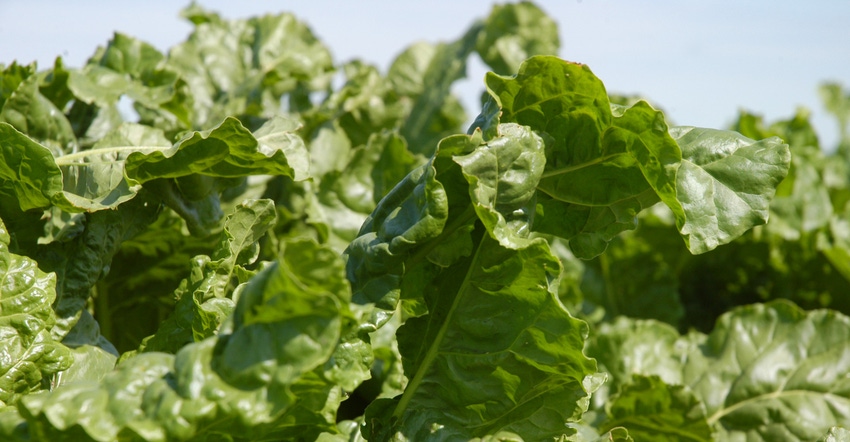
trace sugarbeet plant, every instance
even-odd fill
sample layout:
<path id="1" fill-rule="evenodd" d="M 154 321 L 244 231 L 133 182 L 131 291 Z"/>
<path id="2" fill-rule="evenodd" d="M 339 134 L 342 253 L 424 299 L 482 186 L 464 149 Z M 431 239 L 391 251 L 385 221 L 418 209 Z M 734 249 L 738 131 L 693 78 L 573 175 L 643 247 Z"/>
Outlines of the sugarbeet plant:
<path id="1" fill-rule="evenodd" d="M 684 255 L 656 255 L 644 229 L 628 235 L 643 218 L 666 246 L 705 256 L 767 221 L 775 194 L 792 165 L 789 147 L 777 136 L 790 134 L 750 119 L 749 133 L 668 125 L 662 113 L 643 101 L 610 96 L 589 67 L 557 58 L 558 36 L 554 22 L 530 2 L 497 6 L 452 43 L 418 43 L 403 50 L 385 74 L 358 59 L 335 65 L 327 48 L 291 13 L 229 21 L 194 4 L 182 12 L 195 30 L 167 53 L 119 32 L 80 68 L 67 68 L 60 57 L 47 71 L 13 62 L 0 68 L 0 438 L 10 441 L 509 440 L 843 440 L 850 417 L 850 322 L 834 310 L 804 311 L 787 300 L 722 311 L 712 331 L 688 330 L 687 298 L 657 297 L 658 283 L 647 276 Z M 480 113 L 465 134 L 466 114 L 451 89 L 474 53 L 490 66 Z M 646 294 L 637 285 L 625 290 L 610 269 L 645 272 Z M 642 315 L 653 298 L 679 315 Z M 630 304 L 645 308 L 628 317 Z"/>

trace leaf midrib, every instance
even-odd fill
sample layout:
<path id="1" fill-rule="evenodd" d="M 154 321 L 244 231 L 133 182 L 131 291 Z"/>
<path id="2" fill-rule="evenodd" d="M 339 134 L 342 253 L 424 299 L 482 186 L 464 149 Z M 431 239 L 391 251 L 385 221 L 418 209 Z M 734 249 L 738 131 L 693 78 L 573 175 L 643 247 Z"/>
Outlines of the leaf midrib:
<path id="1" fill-rule="evenodd" d="M 470 262 L 469 269 L 464 276 L 464 278 L 455 295 L 452 304 L 441 325 L 434 340 L 429 347 L 425 356 L 420 364 L 416 373 L 407 386 L 393 414 L 394 418 L 401 418 L 410 402 L 416 393 L 425 376 L 429 371 L 439 353 L 442 342 L 452 321 L 453 316 L 459 304 L 461 299 L 471 283 L 471 276 L 479 257 L 483 242 L 481 239 L 478 243 L 474 254 Z"/>
<path id="2" fill-rule="evenodd" d="M 90 156 L 114 153 L 153 152 L 171 148 L 173 146 L 113 146 L 115 147 L 100 148 L 87 150 L 74 153 L 55 158 L 55 163 L 59 166 L 80 166 L 90 164 L 90 162 L 74 162 L 75 160 L 82 159 Z M 116 163 L 126 161 L 123 159 L 112 161 Z"/>
<path id="3" fill-rule="evenodd" d="M 837 398 L 847 399 L 828 392 L 815 391 L 794 389 L 796 390 L 782 390 L 759 395 L 751 397 L 725 408 L 721 408 L 707 418 L 708 425 L 714 425 L 721 419 L 739 409 L 759 401 L 767 400 L 785 397 L 811 395 L 820 397 L 833 396 Z"/>

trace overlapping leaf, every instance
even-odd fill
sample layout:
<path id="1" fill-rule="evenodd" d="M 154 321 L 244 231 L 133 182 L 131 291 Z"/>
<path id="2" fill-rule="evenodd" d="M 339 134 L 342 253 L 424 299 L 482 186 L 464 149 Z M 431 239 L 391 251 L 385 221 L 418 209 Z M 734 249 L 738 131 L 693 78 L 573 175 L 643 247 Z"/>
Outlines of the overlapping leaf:
<path id="1" fill-rule="evenodd" d="M 324 431 L 334 432 L 333 412 L 342 397 L 338 385 L 325 379 L 323 366 L 335 351 L 344 327 L 342 316 L 346 310 L 347 296 L 341 262 L 331 252 L 308 242 L 294 242 L 291 257 L 261 273 L 243 291 L 231 321 L 218 336 L 184 347 L 176 356 L 160 353 L 141 354 L 125 361 L 99 383 L 72 383 L 48 395 L 30 396 L 19 407 L 30 433 L 53 437 L 75 437 L 79 440 L 112 440 L 126 437 L 144 440 L 181 440 L 210 437 L 216 434 L 230 434 L 237 440 L 314 438 Z M 305 262 L 304 253 L 331 257 L 337 264 L 317 267 L 314 272 L 303 272 L 303 266 L 292 268 L 291 263 Z"/>
<path id="2" fill-rule="evenodd" d="M 599 358 L 621 387 L 629 373 L 660 376 L 668 385 L 686 385 L 705 407 L 705 417 L 717 439 L 764 440 L 815 440 L 835 424 L 848 425 L 850 396 L 846 380 L 849 372 L 847 342 L 850 337 L 850 319 L 833 311 L 822 310 L 806 313 L 790 303 L 777 301 L 769 304 L 741 307 L 721 317 L 714 331 L 708 336 L 677 337 L 665 326 L 649 322 L 632 324 L 624 319 L 610 330 L 602 329 L 589 349 L 590 354 Z M 630 329 L 639 324 L 643 334 L 636 334 Z M 662 333 L 667 339 L 656 339 Z M 673 431 L 667 427 L 661 432 Z"/>
<path id="3" fill-rule="evenodd" d="M 70 367 L 72 359 L 69 349 L 53 339 L 49 333 L 56 318 L 50 304 L 55 300 L 56 274 L 46 274 L 38 268 L 36 262 L 28 258 L 11 253 L 9 249 L 9 233 L 0 220 L 0 354 L 4 355 L 0 361 L 0 408 L 16 404 L 21 397 L 48 387 L 53 375 Z"/>
<path id="4" fill-rule="evenodd" d="M 549 253 L 546 241 L 527 239 L 528 218 L 514 214 L 533 200 L 535 184 L 542 169 L 542 141 L 527 130 L 515 125 L 505 125 L 498 136 L 485 142 L 480 133 L 444 138 L 431 162 L 411 175 L 384 198 L 347 251 L 349 274 L 354 282 L 355 298 L 382 304 L 401 296 L 404 314 L 411 317 L 398 331 L 399 348 L 409 382 L 401 396 L 374 402 L 367 411 L 368 437 L 416 440 L 426 437 L 448 438 L 495 437 L 506 432 L 536 437 L 559 436 L 569 433 L 562 422 L 578 419 L 589 388 L 582 383 L 592 371 L 592 363 L 581 354 L 583 326 L 564 310 L 557 297 L 559 262 Z M 483 227 L 475 228 L 479 216 Z"/>
<path id="5" fill-rule="evenodd" d="M 672 386 L 666 384 L 657 377 L 634 376 L 628 384 L 624 384 L 616 396 L 612 397 L 606 406 L 608 419 L 601 427 L 602 431 L 616 427 L 624 427 L 628 429 L 629 435 L 640 440 L 674 441 L 686 440 L 693 441 L 712 441 L 711 431 L 706 418 L 704 406 L 687 387 L 679 385 Z"/>
<path id="6" fill-rule="evenodd" d="M 297 127 L 295 123 L 279 118 L 272 119 L 253 135 L 235 119 L 229 118 L 213 129 L 203 132 L 197 132 L 173 145 L 167 142 L 160 131 L 143 126 L 125 125 L 103 140 L 93 149 L 67 155 L 54 159 L 50 151 L 8 125 L 0 122 L 0 130 L 6 167 L 0 168 L 3 190 L 17 196 L 23 209 L 42 208 L 52 204 L 71 212 L 92 211 L 115 207 L 133 197 L 140 190 L 138 185 L 155 179 L 180 177 L 197 174 L 215 177 L 239 177 L 258 173 L 281 174 L 302 179 L 307 177 L 308 155 L 302 141 L 292 133 Z M 21 176 L 21 171 L 29 171 L 25 176 Z"/>
<path id="7" fill-rule="evenodd" d="M 470 184 L 470 195 L 477 214 L 487 228 L 505 247 L 516 248 L 525 247 L 531 232 L 530 226 L 534 215 L 536 199 L 536 189 L 544 170 L 545 158 L 543 141 L 527 128 L 511 124 L 500 126 L 500 136 L 482 144 L 469 154 L 456 156 L 455 160 L 463 169 L 464 175 Z"/>
<path id="8" fill-rule="evenodd" d="M 577 419 L 583 411 L 580 405 L 587 394 L 582 382 L 593 370 L 593 363 L 580 353 L 585 324 L 570 317 L 557 300 L 554 286 L 542 285 L 543 280 L 556 282 L 560 266 L 543 241 L 536 241 L 517 251 L 504 248 L 485 235 L 472 256 L 465 257 L 424 290 L 430 315 L 408 320 L 398 333 L 399 345 L 409 382 L 403 394 L 391 401 L 376 401 L 367 413 L 371 438 L 395 438 L 399 440 L 444 439 L 481 437 L 507 431 L 535 439 L 560 436 L 567 433 L 562 423 Z"/>
<path id="9" fill-rule="evenodd" d="M 611 107 L 604 87 L 586 66 L 565 62 L 553 57 L 533 57 L 525 62 L 515 78 L 487 74 L 488 91 L 502 111 L 501 122 L 518 122 L 544 135 L 547 144 L 545 170 L 540 180 L 535 229 L 569 239 L 574 253 L 583 258 L 600 254 L 614 235 L 635 227 L 637 213 L 660 199 L 674 211 L 680 231 L 693 253 L 701 253 L 729 241 L 754 225 L 766 222 L 768 202 L 787 171 L 790 157 L 787 146 L 775 139 L 756 142 L 728 132 L 681 128 L 669 133 L 662 114 L 641 101 L 629 108 Z"/>
<path id="10" fill-rule="evenodd" d="M 232 295 L 237 286 L 246 282 L 255 272 L 247 270 L 245 266 L 255 263 L 259 250 L 258 240 L 275 224 L 274 204 L 268 200 L 251 200 L 238 205 L 235 212 L 226 217 L 218 245 L 211 256 L 198 256 L 192 259 L 192 266 L 190 277 L 182 282 L 175 295 L 177 300 L 173 314 L 161 324 L 156 333 L 142 342 L 140 350 L 145 352 L 160 351 L 175 353 L 186 344 L 200 341 L 217 333 L 220 325 L 233 309 Z"/>

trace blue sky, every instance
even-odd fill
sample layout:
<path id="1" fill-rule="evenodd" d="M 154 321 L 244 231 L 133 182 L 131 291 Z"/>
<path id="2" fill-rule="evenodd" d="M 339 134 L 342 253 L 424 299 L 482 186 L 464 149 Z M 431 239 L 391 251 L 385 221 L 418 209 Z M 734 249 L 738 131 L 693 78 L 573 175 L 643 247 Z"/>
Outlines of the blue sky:
<path id="1" fill-rule="evenodd" d="M 799 1 L 781 0 L 772 1 L 592 0 L 542 0 L 535 2 L 560 24 L 563 58 L 588 64 L 611 92 L 640 94 L 665 111 L 675 124 L 725 128 L 741 107 L 763 115 L 769 120 L 791 116 L 799 105 L 809 109 L 826 148 L 836 143 L 837 127 L 824 113 L 817 94 L 817 85 L 824 80 L 838 81 L 850 89 L 850 0 Z M 116 30 L 135 36 L 164 50 L 185 38 L 191 27 L 177 16 L 180 9 L 189 2 L 158 0 L 139 1 L 49 0 L 0 0 L 0 63 L 37 61 L 42 68 L 51 66 L 54 56 L 61 55 L 70 66 L 80 66 L 98 45 L 104 45 Z M 199 0 L 199 4 L 233 18 L 286 10 L 297 14 L 331 49 L 337 62 L 359 57 L 386 69 L 393 57 L 408 44 L 419 40 L 436 41 L 457 38 L 474 19 L 487 15 L 492 3 L 486 0 L 409 2 L 377 0 L 350 2 L 322 0 L 254 1 Z M 473 115 L 479 110 L 471 108 L 480 92 L 485 68 L 476 60 L 469 65 L 468 76 L 456 89 Z"/>

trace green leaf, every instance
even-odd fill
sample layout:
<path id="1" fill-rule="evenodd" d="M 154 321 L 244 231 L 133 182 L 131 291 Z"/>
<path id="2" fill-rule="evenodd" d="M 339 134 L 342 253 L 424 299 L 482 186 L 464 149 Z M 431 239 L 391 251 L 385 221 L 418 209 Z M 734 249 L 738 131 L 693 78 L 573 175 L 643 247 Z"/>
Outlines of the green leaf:
<path id="1" fill-rule="evenodd" d="M 424 289 L 429 315 L 408 320 L 398 331 L 399 346 L 409 381 L 404 393 L 390 402 L 378 401 L 367 411 L 370 438 L 402 438 L 408 440 L 481 437 L 507 430 L 534 439 L 557 437 L 568 432 L 562 423 L 577 419 L 583 411 L 581 404 L 588 394 L 582 381 L 596 370 L 592 361 L 585 358 L 581 352 L 585 323 L 571 318 L 556 297 L 559 262 L 550 254 L 544 240 L 533 241 L 527 247 L 515 251 L 501 247 L 496 241 L 485 236 L 475 252 L 447 270 L 444 276 L 432 282 L 433 286 Z M 550 280 L 554 285 L 543 285 Z"/>
<path id="2" fill-rule="evenodd" d="M 239 177 L 254 174 L 280 174 L 290 176 L 306 177 L 306 171 L 302 170 L 295 171 L 294 166 L 305 166 L 306 151 L 299 137 L 287 134 L 297 128 L 296 122 L 285 122 L 281 116 L 269 121 L 264 127 L 258 130 L 260 140 L 256 139 L 236 118 L 227 118 L 219 126 L 207 131 L 194 133 L 178 142 L 169 149 L 159 149 L 139 150 L 130 154 L 126 160 L 125 173 L 129 179 L 142 183 L 159 178 L 175 178 L 195 173 L 218 177 Z M 295 164 L 289 164 L 287 153 L 294 157 Z"/>
<path id="3" fill-rule="evenodd" d="M 559 439 L 559 442 L 563 441 L 578 442 L 634 442 L 633 439 L 625 428 L 621 427 L 614 428 L 607 432 L 600 435 L 593 428 L 583 425 L 570 424 L 570 426 L 579 430 L 578 434 L 568 437 Z"/>
<path id="4" fill-rule="evenodd" d="M 100 333 L 100 324 L 84 309 L 79 320 L 69 334 L 63 338 L 62 344 L 70 348 L 74 361 L 69 369 L 60 373 L 52 383 L 54 388 L 69 383 L 83 381 L 98 381 L 114 369 L 118 357 L 118 353 L 114 346 Z"/>
<path id="5" fill-rule="evenodd" d="M 196 7 L 187 17 L 193 17 L 195 26 L 187 41 L 172 47 L 165 65 L 167 69 L 175 71 L 184 82 L 184 102 L 151 111 L 152 115 L 170 121 L 176 117 L 191 123 L 187 128 L 206 127 L 230 115 L 242 115 L 269 118 L 279 113 L 283 94 L 294 94 L 300 90 L 306 91 L 321 90 L 327 86 L 332 65 L 330 52 L 314 35 L 307 25 L 288 13 L 245 19 L 227 20 Z"/>
<path id="6" fill-rule="evenodd" d="M 840 150 L 847 159 L 847 150 L 850 145 L 850 94 L 844 91 L 843 86 L 839 83 L 831 82 L 827 82 L 820 85 L 818 90 L 825 107 L 838 121 L 840 140 Z"/>
<path id="7" fill-rule="evenodd" d="M 50 327 L 56 319 L 51 305 L 55 298 L 56 275 L 43 273 L 32 259 L 14 254 L 9 251 L 9 233 L 0 220 L 0 352 L 3 356 L 0 366 L 0 407 L 14 405 L 21 397 L 46 388 L 51 377 L 72 365 L 70 350 L 50 337 Z"/>
<path id="8" fill-rule="evenodd" d="M 357 238 L 353 240 L 345 252 L 347 263 L 347 278 L 352 281 L 353 303 L 360 305 L 374 305 L 378 308 L 372 321 L 378 326 L 384 323 L 396 309 L 400 294 L 401 277 L 404 272 L 404 261 L 417 246 L 425 244 L 438 237 L 443 231 L 449 210 L 447 194 L 442 184 L 436 180 L 437 171 L 430 162 L 411 173 L 383 198 L 361 228 Z"/>
<path id="9" fill-rule="evenodd" d="M 58 158 L 64 182 L 62 195 L 68 203 L 61 205 L 63 209 L 71 211 L 93 211 L 113 208 L 133 198 L 140 190 L 140 185 L 129 183 L 125 177 L 125 162 L 130 153 L 136 150 L 153 149 L 163 149 L 172 146 L 161 131 L 146 126 L 129 123 L 125 123 L 98 141 L 91 150 L 81 152 L 72 156 L 73 160 L 67 156 Z"/>
<path id="10" fill-rule="evenodd" d="M 847 342 L 850 337 L 850 318 L 830 310 L 803 311 L 786 300 L 737 308 L 722 316 L 709 336 L 698 334 L 677 338 L 673 330 L 648 321 L 643 328 L 647 334 L 637 334 L 619 326 L 619 338 L 609 339 L 603 329 L 595 340 L 610 344 L 590 346 L 587 353 L 597 356 L 619 382 L 623 382 L 625 374 L 659 375 L 668 385 L 686 385 L 705 406 L 707 421 L 720 439 L 761 440 L 815 440 L 834 425 L 848 425 L 850 398 L 845 380 L 850 372 L 847 354 Z M 662 340 L 655 334 L 663 330 L 666 337 Z"/>
<path id="11" fill-rule="evenodd" d="M 428 156 L 434 153 L 438 141 L 442 138 L 456 132 L 464 117 L 460 108 L 460 115 L 444 116 L 446 106 L 451 109 L 450 90 L 452 84 L 465 76 L 467 59 L 474 49 L 476 39 L 481 29 L 480 24 L 475 24 L 459 39 L 451 43 L 438 45 L 430 59 L 422 77 L 422 93 L 417 96 L 409 115 L 400 129 L 400 133 L 407 141 L 412 152 Z M 446 125 L 440 120 L 448 120 Z"/>
<path id="12" fill-rule="evenodd" d="M 103 66 L 95 64 L 89 64 L 80 70 L 74 70 L 70 72 L 68 84 L 76 97 L 83 102 L 101 107 L 107 107 L 116 103 L 130 86 L 130 80 L 127 76 Z"/>
<path id="13" fill-rule="evenodd" d="M 134 197 L 140 189 L 139 184 L 163 178 L 179 178 L 197 174 L 221 178 L 241 177 L 253 174 L 280 174 L 305 179 L 308 175 L 308 156 L 302 141 L 292 132 L 298 128 L 296 123 L 280 118 L 270 120 L 253 135 L 232 117 L 210 131 L 196 132 L 172 146 L 165 139 L 161 131 L 140 125 L 125 124 L 101 140 L 91 149 L 53 159 L 49 151 L 6 124 L 0 123 L 0 137 L 5 140 L 3 152 L 8 166 L 0 169 L 3 190 L 18 197 L 22 210 L 44 207 L 54 204 L 70 212 L 93 211 L 114 208 Z M 182 194 L 161 186 L 156 190 L 189 221 L 200 206 L 187 201 Z M 21 170 L 29 170 L 28 176 L 20 176 Z M 217 194 L 213 196 L 216 212 L 218 201 Z"/>
<path id="14" fill-rule="evenodd" d="M 0 70 L 0 110 L 4 107 L 6 100 L 18 89 L 22 82 L 36 73 L 36 64 L 24 65 L 20 65 L 13 61 L 10 65 Z"/>
<path id="15" fill-rule="evenodd" d="M 640 440 L 675 441 L 685 440 L 692 441 L 713 441 L 713 435 L 706 419 L 704 406 L 687 387 L 666 385 L 659 377 L 633 376 L 630 383 L 622 385 L 619 392 L 606 404 L 608 418 L 602 426 L 603 431 L 617 427 L 625 427 L 631 437 L 635 437 Z"/>
<path id="16" fill-rule="evenodd" d="M 789 303 L 775 302 L 764 306 L 758 305 L 741 309 L 723 316 L 705 344 L 705 359 L 693 355 L 692 369 L 685 372 L 686 382 L 705 403 L 710 423 L 729 436 L 751 433 L 767 438 L 780 437 L 796 440 L 811 440 L 817 438 L 831 425 L 837 423 L 848 425 L 850 414 L 844 412 L 842 404 L 850 404 L 850 398 L 844 381 L 850 368 L 845 361 L 846 343 L 850 337 L 850 318 L 827 310 L 806 313 Z M 804 417 L 800 423 L 795 422 L 798 417 Z"/>
<path id="17" fill-rule="evenodd" d="M 478 216 L 484 223 L 488 230 L 504 247 L 515 248 L 523 247 L 527 244 L 536 203 L 535 195 L 546 161 L 543 141 L 526 127 L 510 124 L 499 126 L 499 137 L 489 140 L 469 154 L 453 158 L 463 169 L 464 176 L 470 184 L 470 196 Z"/>
<path id="18" fill-rule="evenodd" d="M 850 431 L 844 428 L 840 427 L 832 427 L 825 435 L 818 440 L 818 442 L 843 442 L 850 441 Z"/>
<path id="19" fill-rule="evenodd" d="M 667 324 L 651 320 L 632 319 L 620 316 L 612 322 L 600 324 L 587 344 L 586 353 L 598 361 L 600 370 L 609 373 L 609 380 L 606 386 L 615 391 L 631 379 L 633 375 L 656 376 L 669 385 L 680 385 L 684 383 L 682 372 L 682 363 L 692 343 L 681 337 L 674 327 Z"/>
<path id="20" fill-rule="evenodd" d="M 34 73 L 34 66 L 25 69 L 13 64 L 0 73 L 0 80 L 3 84 L 0 94 L 0 122 L 8 123 L 38 142 L 48 146 L 55 152 L 71 151 L 77 148 L 77 141 L 70 123 L 62 111 L 58 107 L 40 92 L 40 77 Z"/>
<path id="21" fill-rule="evenodd" d="M 604 87 L 586 66 L 565 62 L 554 57 L 534 57 L 523 63 L 516 77 L 504 77 L 489 73 L 486 79 L 489 93 L 502 110 L 501 121 L 522 123 L 542 135 L 546 143 L 546 167 L 539 183 L 535 230 L 569 239 L 572 250 L 578 257 L 589 258 L 602 252 L 615 235 L 636 226 L 636 214 L 661 199 L 674 211 L 680 232 L 693 253 L 701 253 L 728 242 L 754 226 L 766 222 L 769 202 L 778 184 L 787 173 L 790 157 L 788 147 L 775 138 L 755 142 L 732 132 L 687 128 L 668 129 L 662 114 L 641 101 L 629 108 L 611 107 Z"/>
<path id="22" fill-rule="evenodd" d="M 366 145 L 354 149 L 347 164 L 342 169 L 334 185 L 335 191 L 347 206 L 362 213 L 370 213 L 378 202 L 416 166 L 421 165 L 422 161 L 418 161 L 407 149 L 405 141 L 397 133 L 389 132 L 372 134 Z"/>
<path id="23" fill-rule="evenodd" d="M 342 263 L 337 260 L 333 266 L 325 266 L 313 273 L 301 273 L 302 267 L 293 269 L 284 261 L 267 269 L 251 280 L 242 292 L 232 319 L 219 335 L 184 347 L 176 356 L 162 353 L 146 353 L 127 359 L 98 383 L 88 382 L 69 384 L 49 394 L 27 396 L 20 408 L 30 434 L 55 440 L 74 436 L 78 440 L 113 440 L 125 438 L 147 440 L 181 440 L 212 438 L 228 435 L 233 440 L 273 439 L 277 440 L 314 439 L 321 433 L 335 429 L 333 412 L 343 397 L 338 388 L 319 374 L 336 349 L 343 327 L 341 316 L 347 302 L 347 293 L 343 290 Z M 305 242 L 292 244 L 296 251 L 292 258 L 308 265 L 303 253 L 333 256 L 333 252 Z"/>
<path id="24" fill-rule="evenodd" d="M 585 265 L 581 283 L 581 289 L 585 300 L 604 308 L 607 315 L 612 318 L 618 315 L 624 315 L 634 318 L 655 319 L 677 326 L 684 315 L 684 309 L 679 295 L 680 281 L 676 267 L 667 260 L 668 256 L 675 256 L 676 252 L 685 252 L 681 259 L 687 259 L 689 255 L 675 235 L 675 230 L 672 226 L 656 230 L 657 234 L 653 235 L 648 231 L 646 218 L 642 218 L 641 223 L 633 235 L 627 232 L 612 241 L 606 252 Z M 673 238 L 674 242 L 664 238 Z"/>
<path id="25" fill-rule="evenodd" d="M 477 38 L 476 49 L 485 63 L 491 67 L 497 74 L 510 75 L 517 72 L 522 62 L 533 55 L 557 55 L 559 48 L 559 41 L 557 23 L 531 2 L 521 2 L 523 3 L 494 5 L 490 15 L 484 22 L 484 26 Z"/>
<path id="26" fill-rule="evenodd" d="M 161 324 L 156 334 L 143 340 L 140 350 L 145 352 L 160 351 L 175 353 L 186 344 L 200 341 L 217 333 L 219 326 L 233 309 L 233 302 L 229 299 L 238 285 L 245 283 L 254 273 L 244 268 L 254 263 L 258 255 L 258 240 L 275 225 L 276 217 L 274 205 L 270 200 L 248 200 L 237 206 L 235 211 L 227 216 L 217 246 L 210 256 L 197 256 L 192 259 L 192 267 L 189 278 L 185 279 L 175 293 L 177 301 L 173 314 Z"/>
<path id="27" fill-rule="evenodd" d="M 68 87 L 68 80 L 70 76 L 70 71 L 65 68 L 62 57 L 56 57 L 53 68 L 41 73 L 41 83 L 38 90 L 57 107 L 56 108 L 62 110 L 75 98 L 72 91 Z"/>
<path id="28" fill-rule="evenodd" d="M 672 191 L 681 154 L 674 141 L 669 137 L 662 115 L 644 103 L 640 103 L 616 115 L 612 114 L 605 88 L 586 66 L 565 62 L 554 57 L 533 57 L 524 63 L 516 77 L 503 77 L 490 73 L 486 80 L 490 94 L 502 110 L 501 121 L 523 124 L 542 135 L 546 143 L 546 166 L 538 187 L 538 199 L 534 229 L 569 239 L 572 250 L 579 257 L 590 258 L 604 251 L 608 241 L 620 232 L 636 227 L 636 213 L 658 201 L 657 192 Z"/>
<path id="29" fill-rule="evenodd" d="M 0 145 L 3 158 L 0 167 L 0 188 L 3 192 L 15 196 L 22 211 L 49 206 L 57 190 L 62 188 L 62 173 L 55 163 L 51 151 L 32 140 L 9 124 L 0 122 Z"/>
<path id="30" fill-rule="evenodd" d="M 677 174 L 676 193 L 681 209 L 665 200 L 677 216 L 677 225 L 691 253 L 702 253 L 729 242 L 754 226 L 767 223 L 769 204 L 777 186 L 787 173 L 790 163 L 790 153 L 787 145 L 777 138 L 754 141 L 734 133 L 714 130 L 685 127 L 671 128 L 671 134 L 682 149 L 683 160 Z"/>
<path id="31" fill-rule="evenodd" d="M 57 292 L 57 299 L 54 306 L 58 319 L 52 330 L 53 335 L 57 338 L 64 338 L 76 324 L 92 293 L 95 284 L 109 273 L 113 257 L 117 252 L 122 241 L 132 237 L 152 223 L 159 213 L 159 205 L 145 192 L 138 197 L 113 209 L 84 214 L 80 222 L 84 226 L 79 233 L 62 241 L 52 243 L 38 249 L 39 262 L 48 270 L 56 272 L 58 277 Z"/>

